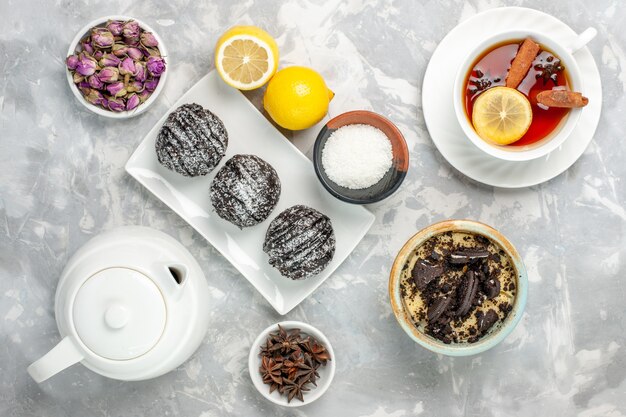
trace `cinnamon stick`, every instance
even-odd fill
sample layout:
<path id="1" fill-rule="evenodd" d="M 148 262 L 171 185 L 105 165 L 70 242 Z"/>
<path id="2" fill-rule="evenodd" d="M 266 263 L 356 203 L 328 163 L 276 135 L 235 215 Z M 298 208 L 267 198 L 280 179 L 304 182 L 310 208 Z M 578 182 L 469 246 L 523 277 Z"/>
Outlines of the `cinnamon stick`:
<path id="1" fill-rule="evenodd" d="M 526 76 L 535 58 L 540 50 L 540 46 L 530 38 L 526 38 L 520 47 L 512 63 L 506 78 L 505 83 L 506 87 L 515 88 L 519 85 Z"/>
<path id="2" fill-rule="evenodd" d="M 564 90 L 550 90 L 546 91 L 542 91 L 536 95 L 537 102 L 549 107 L 566 108 L 574 108 L 583 107 L 588 104 L 588 98 L 583 96 L 580 92 L 576 92 Z"/>

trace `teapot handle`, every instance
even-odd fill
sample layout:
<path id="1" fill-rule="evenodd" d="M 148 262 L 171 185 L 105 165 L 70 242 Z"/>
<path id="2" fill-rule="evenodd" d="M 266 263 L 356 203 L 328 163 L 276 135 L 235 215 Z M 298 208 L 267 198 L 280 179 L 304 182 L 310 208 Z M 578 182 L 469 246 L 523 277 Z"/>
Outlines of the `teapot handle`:
<path id="1" fill-rule="evenodd" d="M 79 351 L 73 338 L 69 336 L 65 336 L 56 346 L 40 359 L 30 365 L 26 370 L 37 383 L 41 383 L 62 370 L 82 360 L 84 357 L 83 353 Z"/>

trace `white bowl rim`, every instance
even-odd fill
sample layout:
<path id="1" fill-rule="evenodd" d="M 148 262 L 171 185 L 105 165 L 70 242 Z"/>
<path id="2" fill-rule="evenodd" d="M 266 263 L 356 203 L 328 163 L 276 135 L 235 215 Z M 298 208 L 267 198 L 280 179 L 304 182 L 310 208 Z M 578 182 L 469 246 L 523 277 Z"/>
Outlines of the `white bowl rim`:
<path id="1" fill-rule="evenodd" d="M 483 139 L 475 132 L 467 115 L 462 100 L 458 99 L 465 79 L 465 75 L 476 58 L 481 53 L 491 45 L 499 43 L 508 39 L 514 40 L 529 37 L 537 39 L 539 43 L 544 44 L 566 63 L 572 87 L 579 91 L 584 91 L 584 85 L 576 59 L 562 44 L 554 40 L 544 33 L 525 29 L 501 31 L 483 38 L 472 51 L 467 54 L 457 71 L 453 89 L 453 103 L 458 122 L 463 131 L 473 144 L 482 151 L 496 158 L 509 161 L 527 161 L 545 156 L 562 145 L 564 141 L 568 138 L 578 123 L 582 109 L 578 108 L 571 109 L 558 129 L 548 140 L 536 147 L 526 150 L 505 150 L 503 146 L 492 145 Z"/>
<path id="2" fill-rule="evenodd" d="M 298 407 L 312 403 L 323 395 L 327 390 L 331 384 L 335 374 L 336 368 L 336 356 L 329 340 L 320 330 L 309 324 L 298 321 L 282 321 L 273 324 L 264 329 L 257 337 L 252 344 L 250 350 L 248 364 L 250 376 L 255 387 L 266 399 L 276 404 L 287 407 Z M 269 386 L 263 383 L 259 371 L 261 361 L 259 355 L 259 349 L 261 345 L 265 340 L 270 332 L 278 331 L 278 325 L 288 330 L 294 328 L 298 328 L 304 333 L 306 333 L 314 337 L 325 346 L 332 359 L 327 363 L 324 377 L 318 380 L 318 386 L 313 388 L 304 395 L 304 403 L 297 400 L 293 400 L 288 404 L 287 398 L 283 396 L 274 397 L 269 395 Z"/>
<path id="3" fill-rule="evenodd" d="M 74 83 L 70 72 L 67 68 L 64 61 L 64 67 L 69 85 L 71 90 L 74 95 L 83 106 L 92 112 L 105 117 L 117 119 L 125 119 L 134 117 L 146 111 L 155 101 L 163 89 L 171 66 L 171 62 L 168 56 L 167 49 L 162 39 L 154 29 L 141 20 L 136 18 L 124 15 L 108 15 L 93 20 L 85 25 L 77 32 L 68 49 L 67 56 L 74 54 L 79 42 L 85 35 L 89 31 L 94 27 L 101 25 L 109 20 L 133 20 L 137 22 L 141 28 L 152 33 L 158 42 L 158 47 L 162 57 L 166 65 L 166 69 L 161 76 L 157 87 L 147 100 L 131 111 L 114 112 L 92 104 L 87 101 Z"/>

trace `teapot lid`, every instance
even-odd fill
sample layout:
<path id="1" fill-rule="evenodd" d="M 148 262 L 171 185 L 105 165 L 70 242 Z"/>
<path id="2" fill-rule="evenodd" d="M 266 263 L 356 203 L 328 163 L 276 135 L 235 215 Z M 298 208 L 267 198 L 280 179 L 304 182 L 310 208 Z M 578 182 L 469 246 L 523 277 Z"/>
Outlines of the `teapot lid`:
<path id="1" fill-rule="evenodd" d="M 152 280 L 142 273 L 129 268 L 115 267 L 97 272 L 85 281 L 79 289 L 74 300 L 72 316 L 76 332 L 83 343 L 97 355 L 114 360 L 127 360 L 136 358 L 146 353 L 155 346 L 164 331 L 166 320 L 166 305 L 160 290 Z"/>

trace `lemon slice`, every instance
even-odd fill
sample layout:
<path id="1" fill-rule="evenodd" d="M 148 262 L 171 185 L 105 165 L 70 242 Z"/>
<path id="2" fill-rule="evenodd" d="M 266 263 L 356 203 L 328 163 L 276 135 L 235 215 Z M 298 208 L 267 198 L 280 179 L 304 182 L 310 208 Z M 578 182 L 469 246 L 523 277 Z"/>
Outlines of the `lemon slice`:
<path id="1" fill-rule="evenodd" d="M 515 89 L 506 87 L 494 87 L 482 93 L 475 101 L 472 114 L 472 123 L 478 135 L 482 138 L 500 145 L 508 145 L 522 138 L 529 128 L 532 121 L 532 110 L 530 102 L 522 93 Z"/>
<path id="2" fill-rule="evenodd" d="M 217 43 L 215 53 L 215 66 L 223 80 L 229 85 L 241 90 L 250 90 L 258 88 L 266 84 L 276 71 L 278 62 L 278 48 L 274 39 L 266 31 L 254 26 L 237 26 L 230 29 L 221 36 Z"/>

